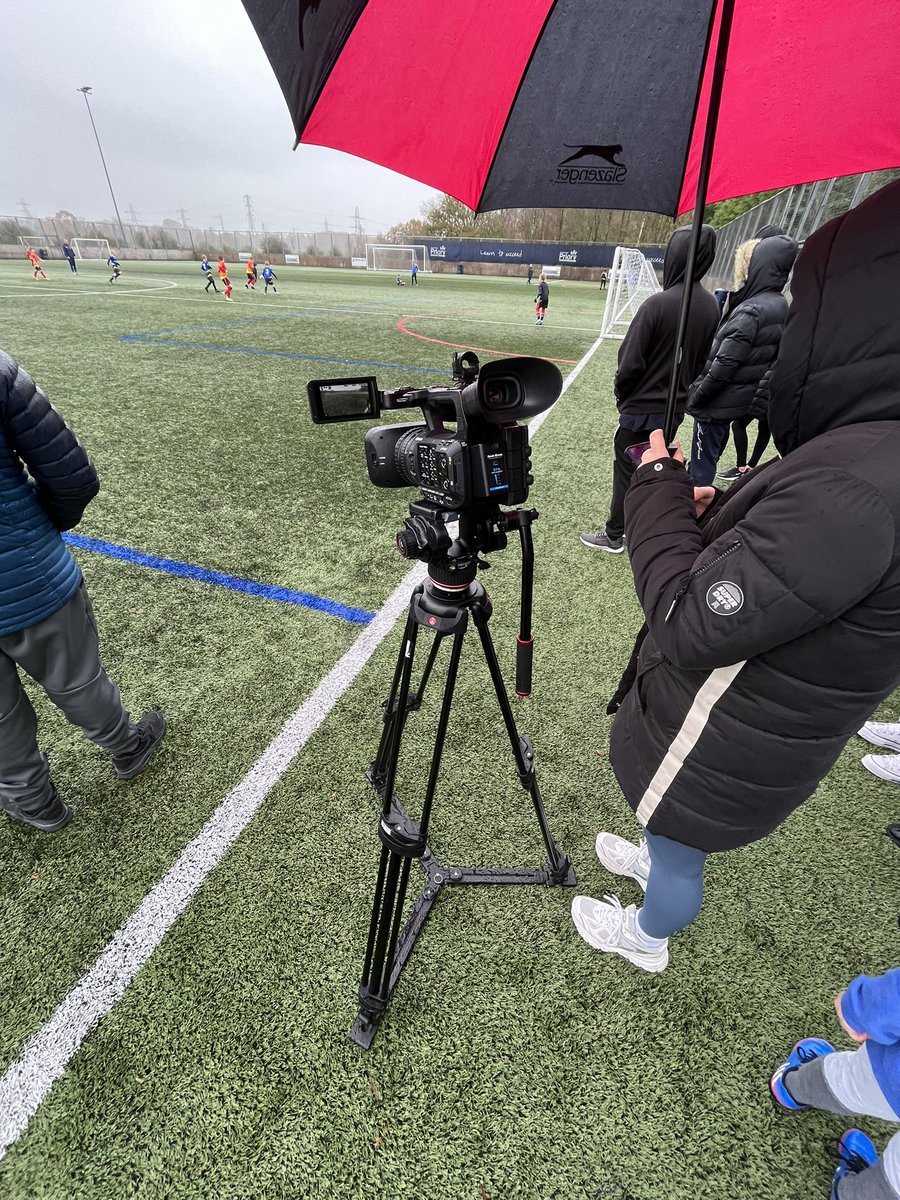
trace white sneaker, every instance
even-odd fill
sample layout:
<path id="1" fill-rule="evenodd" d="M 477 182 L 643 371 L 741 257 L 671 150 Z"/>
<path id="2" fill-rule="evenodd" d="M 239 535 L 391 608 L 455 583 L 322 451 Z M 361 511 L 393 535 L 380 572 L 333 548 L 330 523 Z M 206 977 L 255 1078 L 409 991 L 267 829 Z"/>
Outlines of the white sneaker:
<path id="1" fill-rule="evenodd" d="M 606 895 L 602 903 L 585 896 L 574 896 L 570 910 L 577 930 L 586 943 L 598 951 L 618 954 L 634 965 L 650 973 L 661 973 L 668 964 L 668 939 L 657 949 L 646 949 L 637 926 L 637 910 L 635 904 L 623 909 L 617 897 Z"/>
<path id="2" fill-rule="evenodd" d="M 863 766 L 873 774 L 885 781 L 900 784 L 900 754 L 893 755 L 865 755 L 861 761 Z"/>
<path id="3" fill-rule="evenodd" d="M 874 745 L 900 752 L 900 723 L 882 723 L 869 721 L 865 723 L 862 728 L 858 731 L 858 735 Z"/>
<path id="4" fill-rule="evenodd" d="M 650 867 L 650 858 L 646 842 L 643 838 L 637 845 L 610 833 L 601 832 L 597 835 L 595 846 L 598 859 L 605 868 L 615 874 L 631 878 L 637 882 L 643 891 L 646 891 Z"/>

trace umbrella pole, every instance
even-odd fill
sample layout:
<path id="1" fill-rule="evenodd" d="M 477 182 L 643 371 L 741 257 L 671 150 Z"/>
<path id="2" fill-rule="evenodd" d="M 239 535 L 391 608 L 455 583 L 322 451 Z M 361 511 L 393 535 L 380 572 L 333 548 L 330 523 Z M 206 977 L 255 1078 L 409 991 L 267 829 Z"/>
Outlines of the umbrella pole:
<path id="1" fill-rule="evenodd" d="M 677 391 L 692 293 L 692 283 L 705 207 L 720 104 L 734 10 L 735 0 L 721 0 L 720 20 L 705 131 L 698 174 L 696 198 L 688 248 L 683 290 L 677 328 L 675 349 L 669 382 L 665 412 L 664 429 L 667 443 L 672 439 L 674 432 Z"/>

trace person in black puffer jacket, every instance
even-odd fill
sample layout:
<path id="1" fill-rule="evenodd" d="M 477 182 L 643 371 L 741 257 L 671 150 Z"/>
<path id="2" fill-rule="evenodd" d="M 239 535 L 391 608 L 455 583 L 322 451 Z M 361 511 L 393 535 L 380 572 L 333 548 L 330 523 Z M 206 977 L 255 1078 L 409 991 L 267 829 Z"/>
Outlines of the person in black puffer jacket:
<path id="1" fill-rule="evenodd" d="M 38 748 L 36 715 L 19 679 L 18 667 L 38 682 L 71 723 L 81 727 L 85 735 L 108 752 L 119 778 L 131 778 L 144 769 L 166 731 L 162 715 L 154 710 L 132 724 L 117 688 L 100 663 L 96 624 L 80 569 L 59 534 L 79 524 L 85 508 L 99 490 L 96 472 L 81 443 L 43 393 L 10 356 L 0 351 L 0 807 L 11 818 L 48 833 L 64 828 L 73 815 L 51 782 L 48 761 Z"/>
<path id="2" fill-rule="evenodd" d="M 781 457 L 750 473 L 725 494 L 694 487 L 681 462 L 668 456 L 662 433 L 656 433 L 626 497 L 626 530 L 635 587 L 647 623 L 633 682 L 613 722 L 609 759 L 626 799 L 647 833 L 640 846 L 603 832 L 596 844 L 603 865 L 646 886 L 643 909 L 576 896 L 572 914 L 581 936 L 595 949 L 618 954 L 647 971 L 661 971 L 668 961 L 668 937 L 694 920 L 702 904 L 704 863 L 708 853 L 735 849 L 765 837 L 814 792 L 846 744 L 882 701 L 900 685 L 900 326 L 895 299 L 900 292 L 900 182 L 894 182 L 811 236 L 796 266 L 792 310 L 770 382 L 769 423 Z"/>
<path id="3" fill-rule="evenodd" d="M 797 243 L 783 235 L 760 240 L 751 253 L 746 283 L 726 300 L 724 317 L 714 338 L 708 362 L 689 390 L 687 412 L 695 418 L 690 467 L 690 473 L 697 486 L 709 485 L 715 476 L 718 459 L 727 439 L 730 422 L 747 415 L 759 383 L 775 359 L 788 313 L 788 303 L 782 293 L 797 254 Z"/>

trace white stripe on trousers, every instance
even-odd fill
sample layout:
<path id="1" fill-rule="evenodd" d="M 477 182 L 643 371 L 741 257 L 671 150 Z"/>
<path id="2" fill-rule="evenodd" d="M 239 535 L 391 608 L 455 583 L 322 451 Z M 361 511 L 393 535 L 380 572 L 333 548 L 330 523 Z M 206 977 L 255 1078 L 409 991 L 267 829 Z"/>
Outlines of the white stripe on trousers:
<path id="1" fill-rule="evenodd" d="M 714 669 L 699 689 L 682 725 L 647 788 L 636 811 L 637 821 L 646 826 L 681 769 L 688 754 L 692 751 L 708 722 L 712 709 L 726 691 L 745 664 L 744 660 L 735 664 Z"/>

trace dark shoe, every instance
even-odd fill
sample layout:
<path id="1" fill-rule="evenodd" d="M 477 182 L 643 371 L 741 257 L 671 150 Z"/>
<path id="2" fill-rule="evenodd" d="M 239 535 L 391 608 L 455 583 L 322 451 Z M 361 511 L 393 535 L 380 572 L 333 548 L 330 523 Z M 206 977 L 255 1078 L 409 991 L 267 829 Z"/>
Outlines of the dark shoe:
<path id="1" fill-rule="evenodd" d="M 55 786 L 51 786 L 51 798 L 38 808 L 24 808 L 6 800 L 0 800 L 3 811 L 12 819 L 30 826 L 42 832 L 56 832 L 64 828 L 72 819 L 74 813 L 60 798 Z"/>
<path id="2" fill-rule="evenodd" d="M 585 545 L 591 548 L 598 549 L 617 554 L 622 552 L 624 548 L 624 538 L 610 538 L 606 533 L 584 533 L 580 535 L 580 541 Z"/>
<path id="3" fill-rule="evenodd" d="M 152 710 L 143 715 L 136 724 L 139 740 L 135 750 L 127 754 L 113 757 L 113 766 L 119 778 L 130 779 L 141 773 L 147 766 L 164 738 L 167 727 L 162 713 L 158 710 Z"/>

